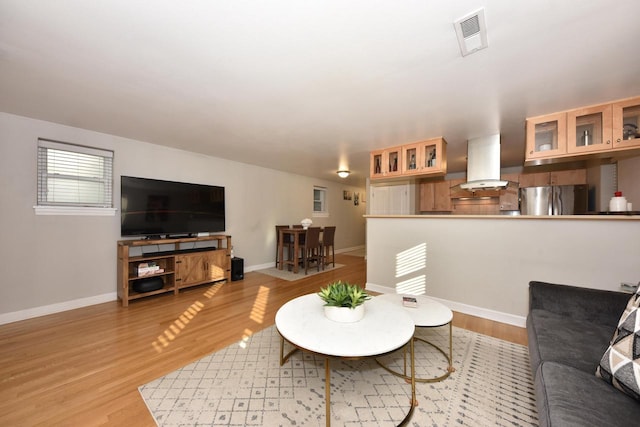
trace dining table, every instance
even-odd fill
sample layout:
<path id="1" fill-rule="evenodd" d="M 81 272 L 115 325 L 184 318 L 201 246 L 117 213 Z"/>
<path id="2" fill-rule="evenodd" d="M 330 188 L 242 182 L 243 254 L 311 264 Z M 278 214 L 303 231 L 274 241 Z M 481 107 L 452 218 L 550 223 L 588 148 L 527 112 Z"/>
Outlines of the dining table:
<path id="1" fill-rule="evenodd" d="M 297 274 L 299 270 L 299 265 L 297 257 L 300 247 L 300 235 L 304 235 L 307 230 L 304 228 L 297 227 L 299 228 L 282 228 L 279 230 L 278 243 L 278 269 L 280 270 L 284 269 L 284 265 L 293 265 L 293 272 Z M 289 253 L 289 260 L 284 260 L 284 247 L 285 237 L 291 237 L 294 257 Z M 321 234 L 324 228 L 320 228 Z"/>

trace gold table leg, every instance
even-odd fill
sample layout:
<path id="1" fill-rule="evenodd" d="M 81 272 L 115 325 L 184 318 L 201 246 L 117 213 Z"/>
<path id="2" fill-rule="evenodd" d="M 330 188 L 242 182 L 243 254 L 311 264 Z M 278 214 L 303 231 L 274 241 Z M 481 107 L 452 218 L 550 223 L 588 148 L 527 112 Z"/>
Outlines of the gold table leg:
<path id="1" fill-rule="evenodd" d="M 326 418 L 326 427 L 330 427 L 331 422 L 330 421 L 331 416 L 330 413 L 330 391 L 331 393 L 330 386 L 330 361 L 329 357 L 325 357 L 325 404 L 326 408 L 325 412 Z"/>
<path id="2" fill-rule="evenodd" d="M 413 336 L 412 341 L 417 340 L 427 344 L 431 346 L 441 353 L 447 360 L 448 365 L 445 373 L 439 377 L 433 378 L 415 378 L 415 382 L 428 383 L 438 382 L 446 379 L 452 372 L 456 372 L 453 366 L 452 351 L 452 322 L 449 322 L 449 349 L 448 354 L 443 350 L 441 348 L 430 342 L 418 337 Z M 402 378 L 409 382 L 411 379 L 407 373 L 406 348 L 403 348 L 403 372 L 401 373 L 389 368 L 377 359 L 376 362 L 383 368 L 394 375 Z"/>

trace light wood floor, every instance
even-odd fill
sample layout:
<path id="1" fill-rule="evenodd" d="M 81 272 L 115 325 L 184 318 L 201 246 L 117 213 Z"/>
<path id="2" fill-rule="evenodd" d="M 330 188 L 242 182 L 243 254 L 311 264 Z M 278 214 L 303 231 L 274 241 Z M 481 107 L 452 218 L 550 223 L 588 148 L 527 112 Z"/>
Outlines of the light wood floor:
<path id="1" fill-rule="evenodd" d="M 365 284 L 366 266 L 364 258 L 344 255 L 335 256 L 345 267 L 294 282 L 288 282 L 254 272 L 246 274 L 243 281 L 194 288 L 181 292 L 179 296 L 165 295 L 134 301 L 125 309 L 117 302 L 111 302 L 0 326 L 0 426 L 62 425 L 75 426 L 109 425 L 116 426 L 151 426 L 155 424 L 138 392 L 137 387 L 183 366 L 273 324 L 277 309 L 285 302 L 295 297 L 313 292 L 336 278 L 359 284 Z M 455 313 L 454 325 L 521 344 L 526 344 L 526 333 L 524 329 Z"/>

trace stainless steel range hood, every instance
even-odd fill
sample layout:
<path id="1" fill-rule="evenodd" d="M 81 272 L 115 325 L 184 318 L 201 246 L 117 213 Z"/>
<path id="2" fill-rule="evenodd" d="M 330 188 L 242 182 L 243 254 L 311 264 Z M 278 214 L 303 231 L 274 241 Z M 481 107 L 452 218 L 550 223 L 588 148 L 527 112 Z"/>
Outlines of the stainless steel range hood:
<path id="1" fill-rule="evenodd" d="M 471 191 L 479 190 L 500 189 L 507 187 L 509 181 L 504 181 L 500 180 L 500 134 L 477 138 L 468 140 L 467 171 L 467 182 L 460 185 L 460 188 Z"/>

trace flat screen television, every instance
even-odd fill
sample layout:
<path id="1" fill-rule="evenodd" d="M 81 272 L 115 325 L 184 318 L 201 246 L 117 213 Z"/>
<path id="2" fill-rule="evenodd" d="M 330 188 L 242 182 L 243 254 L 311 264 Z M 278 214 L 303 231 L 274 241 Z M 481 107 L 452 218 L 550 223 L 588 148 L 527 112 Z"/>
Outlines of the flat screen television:
<path id="1" fill-rule="evenodd" d="M 221 232 L 225 230 L 225 191 L 224 187 L 125 176 L 121 176 L 121 236 L 144 236 L 165 237 L 191 235 L 201 232 Z"/>

